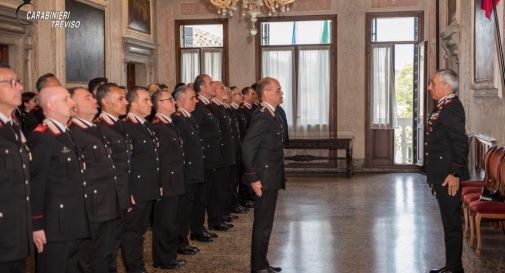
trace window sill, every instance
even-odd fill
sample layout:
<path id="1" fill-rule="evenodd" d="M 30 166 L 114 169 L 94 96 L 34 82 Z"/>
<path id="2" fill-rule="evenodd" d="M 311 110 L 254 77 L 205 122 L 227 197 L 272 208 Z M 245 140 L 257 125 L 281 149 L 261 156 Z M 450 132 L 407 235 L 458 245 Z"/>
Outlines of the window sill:
<path id="1" fill-rule="evenodd" d="M 489 83 L 490 82 L 486 82 L 482 83 L 477 83 L 472 85 L 473 95 L 474 97 L 487 98 L 500 98 L 499 94 L 499 90 L 494 85 Z"/>

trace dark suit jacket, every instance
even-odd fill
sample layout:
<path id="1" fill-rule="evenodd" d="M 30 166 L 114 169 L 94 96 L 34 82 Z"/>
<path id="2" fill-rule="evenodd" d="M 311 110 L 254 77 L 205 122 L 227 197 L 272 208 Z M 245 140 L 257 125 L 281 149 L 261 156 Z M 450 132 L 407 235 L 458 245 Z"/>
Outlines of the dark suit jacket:
<path id="1" fill-rule="evenodd" d="M 216 104 L 214 101 L 207 106 L 217 118 L 219 125 L 221 136 L 221 149 L 223 156 L 223 160 L 226 165 L 233 165 L 236 163 L 235 156 L 235 152 L 234 141 L 235 143 L 234 135 L 232 131 L 232 121 L 231 116 L 228 110 L 224 106 Z"/>
<path id="2" fill-rule="evenodd" d="M 152 127 L 159 141 L 160 145 L 158 150 L 160 159 L 160 178 L 163 189 L 164 196 L 175 196 L 185 194 L 184 165 L 184 161 L 182 141 L 179 136 L 173 123 L 171 123 L 155 115 L 152 122 Z"/>
<path id="3" fill-rule="evenodd" d="M 48 242 L 67 241 L 85 238 L 90 236 L 88 217 L 85 204 L 85 197 L 86 187 L 84 181 L 84 167 L 74 142 L 68 133 L 63 133 L 49 121 L 40 125 L 28 136 L 28 144 L 32 152 L 32 161 L 30 165 L 33 224 L 33 230 L 39 230 L 44 229 Z"/>
<path id="4" fill-rule="evenodd" d="M 112 158 L 115 168 L 116 183 L 115 184 L 117 196 L 116 199 L 121 210 L 124 210 L 130 207 L 130 185 L 129 180 L 130 162 L 132 147 L 129 137 L 124 130 L 123 125 L 121 121 L 115 122 L 104 114 L 101 114 L 94 122 L 96 123 L 106 143 L 111 150 Z"/>
<path id="5" fill-rule="evenodd" d="M 278 117 L 264 106 L 256 109 L 252 116 L 249 128 L 246 134 L 245 138 L 242 142 L 242 157 L 244 169 L 245 182 L 251 183 L 260 180 L 264 189 L 271 190 L 277 190 L 281 188 L 285 188 L 284 173 L 284 158 L 282 138 L 283 128 Z"/>
<path id="6" fill-rule="evenodd" d="M 202 146 L 198 127 L 193 118 L 184 117 L 179 113 L 175 113 L 172 117 L 175 127 L 182 140 L 184 153 L 184 174 L 186 183 L 193 184 L 204 183 L 203 173 Z"/>
<path id="7" fill-rule="evenodd" d="M 442 183 L 449 173 L 453 173 L 457 174 L 461 180 L 467 180 L 469 177 L 468 164 L 467 160 L 469 151 L 468 138 L 465 131 L 465 115 L 463 107 L 457 96 L 446 100 L 437 107 L 431 115 L 428 124 L 426 155 L 427 165 L 427 177 L 429 183 Z"/>
<path id="8" fill-rule="evenodd" d="M 78 153 L 81 154 L 86 165 L 85 177 L 87 186 L 85 193 L 87 195 L 86 202 L 90 222 L 94 223 L 112 220 L 119 216 L 120 211 L 116 199 L 116 189 L 115 185 L 117 178 L 115 174 L 115 167 L 112 160 L 109 147 L 104 143 L 104 139 L 96 127 L 90 127 L 74 117 L 70 122 L 69 128 L 76 143 L 78 148 Z"/>
<path id="9" fill-rule="evenodd" d="M 280 118 L 282 122 L 283 128 L 283 142 L 285 146 L 288 144 L 289 144 L 288 125 L 286 114 L 284 110 L 281 106 L 279 106 L 276 108 L 276 112 L 280 115 L 278 115 Z"/>
<path id="10" fill-rule="evenodd" d="M 217 117 L 212 112 L 208 107 L 212 104 L 206 105 L 201 101 L 196 104 L 195 111 L 191 114 L 198 126 L 202 144 L 203 156 L 203 169 L 209 169 L 218 168 L 226 166 L 223 157 L 222 147 L 223 143 L 221 135 L 221 131 Z"/>
<path id="11" fill-rule="evenodd" d="M 4 262 L 20 260 L 30 255 L 33 247 L 32 239 L 31 217 L 29 171 L 29 150 L 25 143 L 18 126 L 11 127 L 0 120 L 0 263 Z M 18 139 L 14 134 L 13 130 L 17 131 Z"/>
<path id="12" fill-rule="evenodd" d="M 123 123 L 125 130 L 130 137 L 133 147 L 131 161 L 131 168 L 129 180 L 131 187 L 131 193 L 137 202 L 144 202 L 156 200 L 160 198 L 160 190 L 159 170 L 158 141 L 150 128 L 149 130 L 150 124 L 146 121 L 144 125 L 128 116 L 123 121 Z"/>

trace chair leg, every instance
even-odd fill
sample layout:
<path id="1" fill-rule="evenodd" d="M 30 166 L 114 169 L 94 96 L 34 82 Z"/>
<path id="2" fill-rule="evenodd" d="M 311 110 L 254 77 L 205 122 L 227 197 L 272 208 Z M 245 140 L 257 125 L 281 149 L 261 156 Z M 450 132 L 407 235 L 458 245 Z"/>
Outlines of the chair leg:
<path id="1" fill-rule="evenodd" d="M 469 212 L 469 218 L 470 232 L 470 236 L 468 242 L 470 247 L 473 247 L 474 237 L 475 232 L 474 223 L 474 218 L 471 212 Z"/>
<path id="2" fill-rule="evenodd" d="M 481 231 L 480 229 L 481 225 L 481 221 L 482 215 L 479 213 L 478 212 L 475 218 L 476 233 L 477 239 L 476 255 L 479 256 L 480 256 L 481 252 Z"/>
<path id="3" fill-rule="evenodd" d="M 468 209 L 464 204 L 463 206 L 463 211 L 464 221 L 463 238 L 467 239 L 468 237 L 468 232 L 469 218 L 468 213 L 469 215 Z"/>

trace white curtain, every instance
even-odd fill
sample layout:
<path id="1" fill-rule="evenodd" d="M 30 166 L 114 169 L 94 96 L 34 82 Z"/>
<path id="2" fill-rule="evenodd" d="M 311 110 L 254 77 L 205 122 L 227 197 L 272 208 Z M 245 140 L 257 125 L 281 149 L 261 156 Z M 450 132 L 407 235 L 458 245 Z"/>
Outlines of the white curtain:
<path id="1" fill-rule="evenodd" d="M 330 81 L 330 52 L 329 48 L 300 48 L 299 53 L 298 85 L 296 123 L 294 138 L 327 138 L 329 134 Z"/>
<path id="2" fill-rule="evenodd" d="M 202 49 L 203 57 L 203 73 L 206 74 L 210 75 L 213 80 L 217 81 L 221 81 L 222 79 L 222 53 L 219 49 L 219 51 L 211 50 L 213 51 L 204 51 L 204 49 Z"/>
<path id="3" fill-rule="evenodd" d="M 185 83 L 189 83 L 193 82 L 196 76 L 200 74 L 200 68 L 199 53 L 198 49 L 194 50 L 195 49 L 186 49 L 188 50 L 183 49 L 181 52 L 181 80 Z"/>
<path id="4" fill-rule="evenodd" d="M 278 80 L 281 86 L 284 96 L 282 107 L 285 110 L 290 134 L 292 133 L 293 118 L 293 64 L 294 66 L 293 57 L 293 48 L 283 49 L 276 48 L 275 50 L 268 49 L 263 49 L 262 54 L 262 77 L 272 77 Z"/>
<path id="5" fill-rule="evenodd" d="M 371 57 L 372 63 L 370 77 L 371 91 L 370 110 L 371 118 L 370 127 L 373 129 L 394 129 L 396 125 L 396 112 L 394 74 L 394 45 L 372 45 L 372 53 Z"/>

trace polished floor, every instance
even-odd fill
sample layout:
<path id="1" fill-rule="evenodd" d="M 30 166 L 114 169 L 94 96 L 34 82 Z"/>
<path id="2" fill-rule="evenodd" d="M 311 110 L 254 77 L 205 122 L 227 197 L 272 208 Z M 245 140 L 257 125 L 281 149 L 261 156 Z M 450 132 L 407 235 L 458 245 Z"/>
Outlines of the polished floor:
<path id="1" fill-rule="evenodd" d="M 318 177 L 314 178 L 289 178 L 287 190 L 280 193 L 269 253 L 270 264 L 283 267 L 283 273 L 427 273 L 431 267 L 444 265 L 444 252 L 442 226 L 435 197 L 431 194 L 425 182 L 425 176 L 418 174 L 375 174 L 373 175 L 356 175 L 351 180 L 343 177 L 329 178 Z M 220 237 L 213 243 L 193 243 L 202 249 L 198 255 L 189 257 L 183 256 L 188 262 L 187 266 L 173 272 L 190 273 L 236 273 L 249 272 L 249 253 L 252 212 L 233 222 L 237 226 L 230 231 L 218 233 Z M 482 257 L 477 257 L 472 249 L 464 245 L 463 262 L 467 273 L 505 272 L 505 235 L 485 224 L 483 230 L 483 242 Z M 149 272 L 169 272 L 151 269 L 150 246 L 150 234 L 148 234 L 145 247 L 146 264 Z"/>

